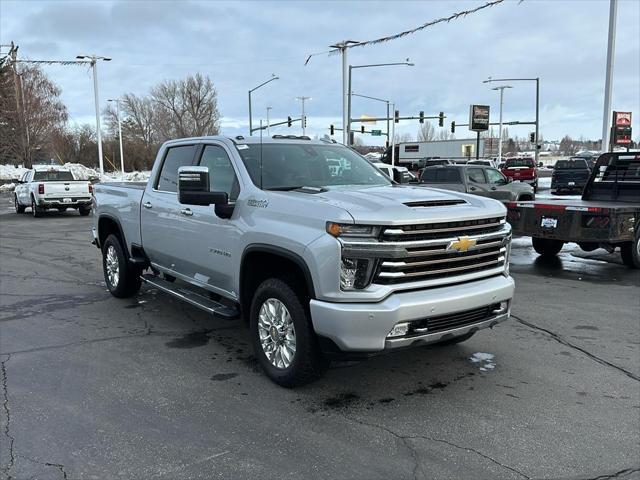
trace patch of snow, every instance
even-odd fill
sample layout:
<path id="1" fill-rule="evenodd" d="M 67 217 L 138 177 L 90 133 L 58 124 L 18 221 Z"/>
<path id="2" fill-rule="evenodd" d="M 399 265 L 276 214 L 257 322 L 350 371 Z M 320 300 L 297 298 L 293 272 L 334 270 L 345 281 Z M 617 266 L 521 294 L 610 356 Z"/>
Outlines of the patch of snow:
<path id="1" fill-rule="evenodd" d="M 495 355 L 489 353 L 479 352 L 475 352 L 469 359 L 470 363 L 479 364 L 480 370 L 484 372 L 494 370 L 496 365 L 494 361 Z"/>
<path id="2" fill-rule="evenodd" d="M 13 165 L 0 165 L 0 180 L 17 180 L 28 170 L 23 167 L 17 167 Z"/>
<path id="3" fill-rule="evenodd" d="M 8 184 L 4 184 L 0 185 L 0 192 L 10 192 L 14 191 L 16 184 L 12 183 L 6 183 Z"/>

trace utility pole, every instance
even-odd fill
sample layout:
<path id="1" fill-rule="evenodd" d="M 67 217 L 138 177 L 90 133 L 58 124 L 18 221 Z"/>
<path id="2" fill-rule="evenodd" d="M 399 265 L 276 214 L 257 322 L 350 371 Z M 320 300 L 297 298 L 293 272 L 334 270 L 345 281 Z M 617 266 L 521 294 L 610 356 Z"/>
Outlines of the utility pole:
<path id="1" fill-rule="evenodd" d="M 349 145 L 349 131 L 348 108 L 348 98 L 349 94 L 348 79 L 347 80 L 348 73 L 347 52 L 349 45 L 354 45 L 360 43 L 352 40 L 343 40 L 345 41 L 330 46 L 330 48 L 335 48 L 341 52 L 342 62 L 342 85 L 343 107 L 343 145 Z"/>
<path id="2" fill-rule="evenodd" d="M 499 120 L 499 135 L 498 156 L 498 162 L 502 161 L 502 139 L 503 117 L 503 99 L 504 89 L 513 88 L 507 84 L 503 86 L 496 87 L 492 90 L 500 90 L 500 97 Z"/>
<path id="3" fill-rule="evenodd" d="M 306 127 L 305 106 L 305 102 L 306 100 L 310 100 L 313 98 L 306 96 L 299 96 L 301 97 L 296 97 L 296 100 L 300 100 L 301 102 L 301 117 L 302 131 L 302 135 L 305 136 L 306 134 Z"/>
<path id="4" fill-rule="evenodd" d="M 391 142 L 391 162 L 392 167 L 395 166 L 395 120 L 392 124 L 392 132 L 391 137 L 392 135 Z M 392 109 L 395 113 L 395 103 L 393 103 L 392 105 Z M 387 118 L 389 117 L 387 114 Z"/>
<path id="5" fill-rule="evenodd" d="M 121 166 L 121 178 L 124 182 L 124 168 L 123 145 L 121 125 L 120 110 L 119 103 L 120 105 L 120 99 L 108 99 L 107 102 L 116 102 L 116 112 L 118 125 L 119 141 L 120 160 Z"/>
<path id="6" fill-rule="evenodd" d="M 103 156 L 101 131 L 100 120 L 99 93 L 98 91 L 97 68 L 97 60 L 110 61 L 112 58 L 93 55 L 79 55 L 75 57 L 80 60 L 85 59 L 89 59 L 89 63 L 92 69 L 93 74 L 94 94 L 96 121 L 96 127 L 99 165 L 101 175 L 105 174 L 104 173 Z"/>
<path id="7" fill-rule="evenodd" d="M 272 106 L 267 106 L 266 111 L 266 117 L 267 125 L 266 127 L 268 136 L 270 136 L 270 111 L 272 108 Z"/>
<path id="8" fill-rule="evenodd" d="M 608 38 L 607 54 L 605 78 L 605 89 L 604 106 L 602 128 L 602 136 L 601 151 L 605 152 L 610 150 L 610 133 L 609 123 L 611 116 L 611 101 L 612 91 L 613 67 L 615 48 L 616 25 L 617 15 L 617 0 L 610 0 Z"/>

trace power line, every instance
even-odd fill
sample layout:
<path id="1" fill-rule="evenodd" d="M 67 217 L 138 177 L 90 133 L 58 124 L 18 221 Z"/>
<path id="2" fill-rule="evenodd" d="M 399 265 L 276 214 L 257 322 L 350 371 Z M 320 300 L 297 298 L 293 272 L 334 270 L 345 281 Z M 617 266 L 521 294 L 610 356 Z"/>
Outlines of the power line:
<path id="1" fill-rule="evenodd" d="M 430 21 L 419 26 L 396 34 L 375 39 L 362 42 L 355 42 L 344 47 L 347 48 L 361 47 L 371 45 L 392 41 L 417 32 L 440 23 L 447 23 L 453 20 L 475 13 L 484 9 L 489 8 L 504 2 L 506 0 L 493 0 L 475 8 L 458 12 L 445 17 L 443 17 Z M 315 53 L 308 56 L 304 64 L 307 65 L 312 57 L 325 54 L 333 55 L 341 52 L 341 49 L 333 49 L 326 52 Z M 520 0 L 521 4 L 524 0 Z"/>

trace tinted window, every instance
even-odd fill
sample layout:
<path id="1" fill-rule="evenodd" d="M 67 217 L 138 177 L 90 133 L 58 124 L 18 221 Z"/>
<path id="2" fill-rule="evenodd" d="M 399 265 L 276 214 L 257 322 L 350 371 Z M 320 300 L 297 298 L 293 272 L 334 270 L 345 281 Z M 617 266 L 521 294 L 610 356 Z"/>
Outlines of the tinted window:
<path id="1" fill-rule="evenodd" d="M 156 189 L 162 191 L 177 192 L 177 182 L 178 168 L 182 166 L 187 166 L 192 164 L 193 158 L 195 151 L 195 146 L 189 145 L 185 146 L 172 147 L 168 149 L 157 184 Z"/>
<path id="2" fill-rule="evenodd" d="M 421 179 L 425 182 L 436 183 L 461 183 L 460 177 L 459 170 L 454 168 L 428 168 L 423 171 Z"/>
<path id="3" fill-rule="evenodd" d="M 404 147 L 404 151 L 407 152 L 418 152 L 419 150 L 419 145 L 405 145 Z"/>
<path id="4" fill-rule="evenodd" d="M 584 159 L 570 159 L 568 160 L 558 160 L 553 168 L 557 169 L 588 169 L 588 165 Z"/>
<path id="5" fill-rule="evenodd" d="M 482 169 L 476 168 L 469 168 L 467 171 L 467 177 L 470 182 L 479 183 L 485 183 L 485 179 L 484 174 Z"/>
<path id="6" fill-rule="evenodd" d="M 48 171 L 35 171 L 34 176 L 34 181 L 44 181 L 42 182 L 51 181 L 73 181 L 74 177 L 70 171 L 46 170 Z"/>
<path id="7" fill-rule="evenodd" d="M 494 169 L 486 169 L 485 172 L 486 175 L 488 180 L 488 183 L 495 184 L 502 184 L 506 183 L 506 181 L 503 175 L 498 171 Z"/>
<path id="8" fill-rule="evenodd" d="M 209 167 L 209 173 L 210 191 L 215 192 L 226 192 L 229 196 L 229 201 L 236 201 L 239 191 L 239 186 L 234 169 L 226 152 L 221 146 L 215 145 L 207 145 L 204 150 L 199 165 Z"/>
<path id="9" fill-rule="evenodd" d="M 534 160 L 530 158 L 517 158 L 513 159 L 508 159 L 506 162 L 505 166 L 506 168 L 515 167 L 523 167 L 534 168 Z"/>

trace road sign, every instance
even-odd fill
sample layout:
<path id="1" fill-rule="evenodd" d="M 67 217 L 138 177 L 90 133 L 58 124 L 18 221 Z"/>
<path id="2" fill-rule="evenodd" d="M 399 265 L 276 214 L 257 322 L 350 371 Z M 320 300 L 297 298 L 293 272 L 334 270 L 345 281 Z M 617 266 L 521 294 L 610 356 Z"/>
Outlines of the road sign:
<path id="1" fill-rule="evenodd" d="M 382 135 L 382 131 L 380 130 L 371 130 L 371 135 L 374 136 L 380 136 Z"/>
<path id="2" fill-rule="evenodd" d="M 631 122 L 632 116 L 631 112 L 623 112 L 613 111 L 612 142 L 613 145 L 629 146 L 631 143 L 632 131 Z"/>
<path id="3" fill-rule="evenodd" d="M 479 132 L 488 130 L 489 126 L 490 107 L 487 105 L 470 105 L 469 118 L 469 130 Z"/>

